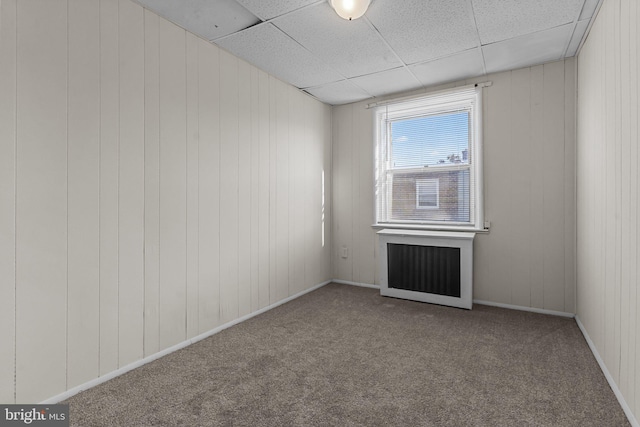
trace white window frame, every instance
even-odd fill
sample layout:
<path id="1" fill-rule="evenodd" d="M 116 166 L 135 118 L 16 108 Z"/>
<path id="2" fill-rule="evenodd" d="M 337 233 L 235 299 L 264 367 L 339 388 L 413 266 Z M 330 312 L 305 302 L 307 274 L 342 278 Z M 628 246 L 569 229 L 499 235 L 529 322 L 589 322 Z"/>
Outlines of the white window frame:
<path id="1" fill-rule="evenodd" d="M 416 209 L 435 210 L 439 209 L 439 178 L 425 178 L 416 180 Z M 432 186 L 435 188 L 435 196 L 436 202 L 435 206 L 424 206 L 420 205 L 421 188 L 428 188 Z"/>
<path id="2" fill-rule="evenodd" d="M 465 86 L 418 96 L 404 98 L 368 105 L 374 108 L 375 138 L 375 220 L 374 227 L 438 230 L 484 231 L 483 175 L 482 136 L 482 88 L 491 84 L 489 83 Z M 389 156 L 391 142 L 388 137 L 391 121 L 426 115 L 445 114 L 465 110 L 469 111 L 471 127 L 468 157 L 471 163 L 470 174 L 472 185 L 470 189 L 470 222 L 391 220 L 391 198 L 392 180 L 387 178 L 389 170 L 393 170 Z M 449 164 L 441 166 L 435 166 L 430 169 L 444 172 L 461 168 L 460 164 Z M 413 168 L 408 168 L 403 171 L 412 172 Z"/>

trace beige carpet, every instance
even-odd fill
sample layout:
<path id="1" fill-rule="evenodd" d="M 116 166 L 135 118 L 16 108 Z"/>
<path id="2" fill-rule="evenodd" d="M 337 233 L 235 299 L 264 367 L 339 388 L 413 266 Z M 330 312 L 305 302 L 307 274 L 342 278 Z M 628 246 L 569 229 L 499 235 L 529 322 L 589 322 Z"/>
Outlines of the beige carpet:
<path id="1" fill-rule="evenodd" d="M 380 297 L 378 290 L 332 284 L 69 399 L 71 424 L 77 426 L 328 426 L 627 426 L 627 421 L 574 320 L 476 305 L 472 311 Z"/>

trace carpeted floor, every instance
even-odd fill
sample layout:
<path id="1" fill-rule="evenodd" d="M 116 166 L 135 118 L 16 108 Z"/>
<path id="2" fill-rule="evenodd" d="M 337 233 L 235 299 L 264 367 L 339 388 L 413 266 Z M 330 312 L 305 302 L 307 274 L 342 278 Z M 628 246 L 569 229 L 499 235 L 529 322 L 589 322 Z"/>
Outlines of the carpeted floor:
<path id="1" fill-rule="evenodd" d="M 377 290 L 332 284 L 69 399 L 71 426 L 216 426 L 220 425 L 271 426 L 623 426 L 629 425 L 574 320 L 476 305 L 472 311 L 381 297 Z"/>

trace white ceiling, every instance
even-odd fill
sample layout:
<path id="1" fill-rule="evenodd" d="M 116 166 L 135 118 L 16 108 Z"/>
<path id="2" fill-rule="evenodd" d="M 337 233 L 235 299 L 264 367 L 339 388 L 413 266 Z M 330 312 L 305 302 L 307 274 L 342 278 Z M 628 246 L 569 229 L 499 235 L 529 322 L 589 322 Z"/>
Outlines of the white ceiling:
<path id="1" fill-rule="evenodd" d="M 135 0 L 140 4 L 188 30 L 212 42 L 277 77 L 309 93 L 325 103 L 337 105 L 501 71 L 539 64 L 574 56 L 600 0 L 373 0 L 365 16 L 358 20 L 348 21 L 339 18 L 325 0 Z"/>

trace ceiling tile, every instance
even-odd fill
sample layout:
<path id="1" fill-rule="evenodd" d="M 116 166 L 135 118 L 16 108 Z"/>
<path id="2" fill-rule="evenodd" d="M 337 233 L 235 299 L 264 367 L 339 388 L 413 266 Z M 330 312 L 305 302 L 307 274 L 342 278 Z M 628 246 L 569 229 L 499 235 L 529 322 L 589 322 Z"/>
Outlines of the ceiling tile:
<path id="1" fill-rule="evenodd" d="M 412 72 L 420 81 L 425 86 L 430 86 L 463 79 L 480 76 L 484 73 L 483 60 L 480 49 L 472 49 L 462 53 L 428 62 L 413 65 L 409 67 Z"/>
<path id="2" fill-rule="evenodd" d="M 531 33 L 553 28 L 568 23 L 573 22 L 580 13 L 585 0 L 482 0 L 472 0 L 478 31 L 483 45 L 492 43 Z"/>
<path id="3" fill-rule="evenodd" d="M 583 20 L 591 18 L 595 12 L 599 2 L 599 0 L 586 0 L 581 14 L 579 18 L 579 20 Z"/>
<path id="4" fill-rule="evenodd" d="M 366 16 L 406 64 L 411 64 L 450 55 L 459 52 L 478 46 L 478 39 L 469 0 L 405 0 L 399 7 L 397 0 L 375 0 L 371 4 Z"/>
<path id="5" fill-rule="evenodd" d="M 364 76 L 357 77 L 349 80 L 366 91 L 371 95 L 376 96 L 381 96 L 417 89 L 422 87 L 421 83 L 404 67 L 394 69 L 380 72 Z"/>
<path id="6" fill-rule="evenodd" d="M 271 22 L 278 27 L 330 66 L 346 77 L 353 77 L 398 67 L 403 65 L 374 30 L 362 19 L 348 21 L 339 17 L 327 2 L 323 3 L 286 15 Z"/>
<path id="7" fill-rule="evenodd" d="M 305 6 L 318 2 L 318 0 L 236 0 L 257 16 L 264 20 L 272 19 L 273 18 L 298 9 Z"/>
<path id="8" fill-rule="evenodd" d="M 307 87 L 320 85 L 341 80 L 343 77 L 320 61 L 300 45 L 270 23 L 264 23 L 216 41 L 218 45 L 280 79 L 298 87 Z"/>
<path id="9" fill-rule="evenodd" d="M 573 28 L 573 24 L 569 24 L 549 30 L 543 31 L 488 45 L 482 47 L 487 73 L 502 71 L 511 69 L 515 69 L 557 60 L 562 58 L 569 38 L 570 32 Z"/>
<path id="10" fill-rule="evenodd" d="M 570 42 L 566 53 L 566 57 L 576 56 L 575 55 L 580 44 L 584 36 L 590 20 L 586 19 L 587 20 L 579 21 L 577 24 Z"/>
<path id="11" fill-rule="evenodd" d="M 337 105 L 360 101 L 366 99 L 371 98 L 371 95 L 353 84 L 350 81 L 344 80 L 343 81 L 332 83 L 317 87 L 304 89 L 309 93 L 321 101 L 333 105 Z"/>
<path id="12" fill-rule="evenodd" d="M 172 22 L 208 40 L 218 38 L 244 29 L 258 23 L 259 19 L 234 0 L 219 0 L 215 1 L 205 0 L 135 0 L 140 4 Z"/>

